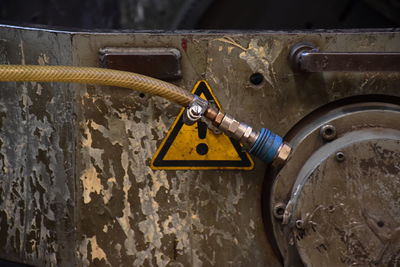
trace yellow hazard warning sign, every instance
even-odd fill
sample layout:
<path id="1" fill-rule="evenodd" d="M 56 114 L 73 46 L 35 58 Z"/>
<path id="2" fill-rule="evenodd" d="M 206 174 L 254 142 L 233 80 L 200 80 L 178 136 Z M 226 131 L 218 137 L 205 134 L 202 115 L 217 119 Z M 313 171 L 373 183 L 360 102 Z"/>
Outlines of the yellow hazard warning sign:
<path id="1" fill-rule="evenodd" d="M 156 152 L 151 163 L 151 168 L 159 170 L 161 169 L 200 170 L 225 169 L 246 170 L 250 170 L 254 167 L 254 163 L 248 153 L 242 151 L 241 145 L 236 141 L 230 138 L 223 133 L 217 134 L 210 130 L 204 122 L 200 121 L 190 126 L 183 123 L 183 112 L 186 110 L 183 108 L 172 125 L 167 135 Z M 206 81 L 198 81 L 191 92 L 202 98 L 214 102 L 219 109 L 221 109 L 220 104 Z"/>

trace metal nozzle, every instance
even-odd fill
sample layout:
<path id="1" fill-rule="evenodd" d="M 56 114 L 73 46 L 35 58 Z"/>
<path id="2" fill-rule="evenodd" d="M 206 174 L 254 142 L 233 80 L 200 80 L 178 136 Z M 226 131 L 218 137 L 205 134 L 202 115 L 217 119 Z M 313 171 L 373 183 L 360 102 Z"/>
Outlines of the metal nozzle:
<path id="1" fill-rule="evenodd" d="M 249 151 L 253 155 L 259 158 L 268 164 L 273 162 L 277 165 L 280 165 L 286 161 L 290 153 L 291 149 L 289 145 L 283 142 L 282 138 L 269 130 L 264 128 L 259 132 L 255 131 L 252 127 L 244 123 L 238 121 L 231 116 L 223 113 L 223 112 L 214 110 L 209 108 L 205 113 L 205 116 L 212 121 L 213 125 L 217 126 L 221 131 L 244 145 L 244 149 Z"/>

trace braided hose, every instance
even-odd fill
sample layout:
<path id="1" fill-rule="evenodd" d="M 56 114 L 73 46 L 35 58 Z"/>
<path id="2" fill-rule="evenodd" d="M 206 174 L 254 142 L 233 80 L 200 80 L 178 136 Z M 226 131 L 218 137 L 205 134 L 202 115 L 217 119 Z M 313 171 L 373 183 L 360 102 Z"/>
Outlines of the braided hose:
<path id="1" fill-rule="evenodd" d="M 134 73 L 122 71 L 90 67 L 53 66 L 23 65 L 0 65 L 0 81 L 31 82 L 29 81 L 40 82 L 62 82 L 83 83 L 122 87 L 131 89 L 163 97 L 184 107 L 188 106 L 193 99 L 192 94 L 172 84 L 146 76 Z"/>
<path id="2" fill-rule="evenodd" d="M 22 65 L 0 65 L 0 82 L 8 81 L 21 82 L 62 82 L 83 83 L 122 87 L 140 91 L 163 97 L 184 107 L 188 107 L 194 99 L 194 95 L 172 84 L 163 81 L 138 74 L 129 72 L 107 69 L 88 67 L 54 66 Z M 258 133 L 245 124 L 239 122 L 230 116 L 208 107 L 205 112 L 204 116 L 209 119 L 224 132 L 233 138 L 245 144 L 250 143 L 250 152 L 259 157 L 269 164 L 277 158 L 282 162 L 285 162 L 289 155 L 291 149 L 289 145 L 283 143 L 282 138 L 265 129 Z"/>

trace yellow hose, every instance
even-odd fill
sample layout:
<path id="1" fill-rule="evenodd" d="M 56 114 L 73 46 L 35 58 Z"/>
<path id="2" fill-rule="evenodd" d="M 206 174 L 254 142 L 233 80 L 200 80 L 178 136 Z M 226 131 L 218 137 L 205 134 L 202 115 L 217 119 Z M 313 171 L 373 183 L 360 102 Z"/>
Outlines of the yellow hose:
<path id="1" fill-rule="evenodd" d="M 62 82 L 83 83 L 122 87 L 132 89 L 151 94 L 160 96 L 185 107 L 189 105 L 193 98 L 192 94 L 172 84 L 146 76 L 134 73 L 101 68 L 83 67 L 59 66 L 20 65 L 0 65 L 0 81 L 13 81 L 26 82 L 30 81 L 39 82 Z"/>

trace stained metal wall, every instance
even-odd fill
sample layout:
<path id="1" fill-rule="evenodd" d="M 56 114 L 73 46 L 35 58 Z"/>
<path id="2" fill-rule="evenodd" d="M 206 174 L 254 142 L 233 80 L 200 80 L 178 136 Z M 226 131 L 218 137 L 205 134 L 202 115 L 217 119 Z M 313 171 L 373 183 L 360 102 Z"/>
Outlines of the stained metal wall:
<path id="1" fill-rule="evenodd" d="M 0 232 L 0 257 L 38 265 L 147 266 L 280 266 L 267 239 L 261 215 L 261 190 L 266 166 L 258 160 L 253 171 L 154 171 L 149 168 L 150 160 L 179 111 L 179 107 L 162 99 L 122 89 L 87 85 L 78 85 L 30 83 L 2 83 L 0 93 L 2 121 L 1 129 Z M 235 33 L 176 33 L 172 34 L 148 33 L 124 34 L 66 33 L 1 27 L 1 63 L 46 64 L 61 64 L 83 66 L 98 66 L 98 50 L 104 47 L 174 47 L 182 52 L 183 79 L 176 83 L 190 90 L 197 80 L 204 79 L 208 81 L 224 108 L 235 116 L 257 127 L 267 127 L 280 134 L 285 134 L 294 124 L 311 111 L 331 101 L 355 95 L 372 94 L 399 95 L 400 76 L 396 73 L 333 73 L 304 75 L 293 73 L 286 60 L 290 47 L 300 41 L 312 41 L 324 50 L 357 51 L 395 51 L 399 49 L 400 32 L 320 32 L 308 33 L 262 32 L 249 34 Z M 253 72 L 261 72 L 266 79 L 259 85 L 250 84 L 249 78 Z"/>
<path id="2" fill-rule="evenodd" d="M 26 262 L 37 265 L 57 265 L 62 258 L 74 263 L 75 253 L 71 248 L 75 246 L 75 205 L 76 199 L 75 160 L 73 136 L 75 135 L 74 88 L 68 84 L 24 83 L 1 83 L 0 98 L 1 129 L 0 134 L 0 237 L 1 256 L 11 260 Z M 69 34 L 50 34 L 38 31 L 25 31 L 1 28 L 0 37 L 1 64 L 63 64 L 72 65 L 72 49 Z"/>

